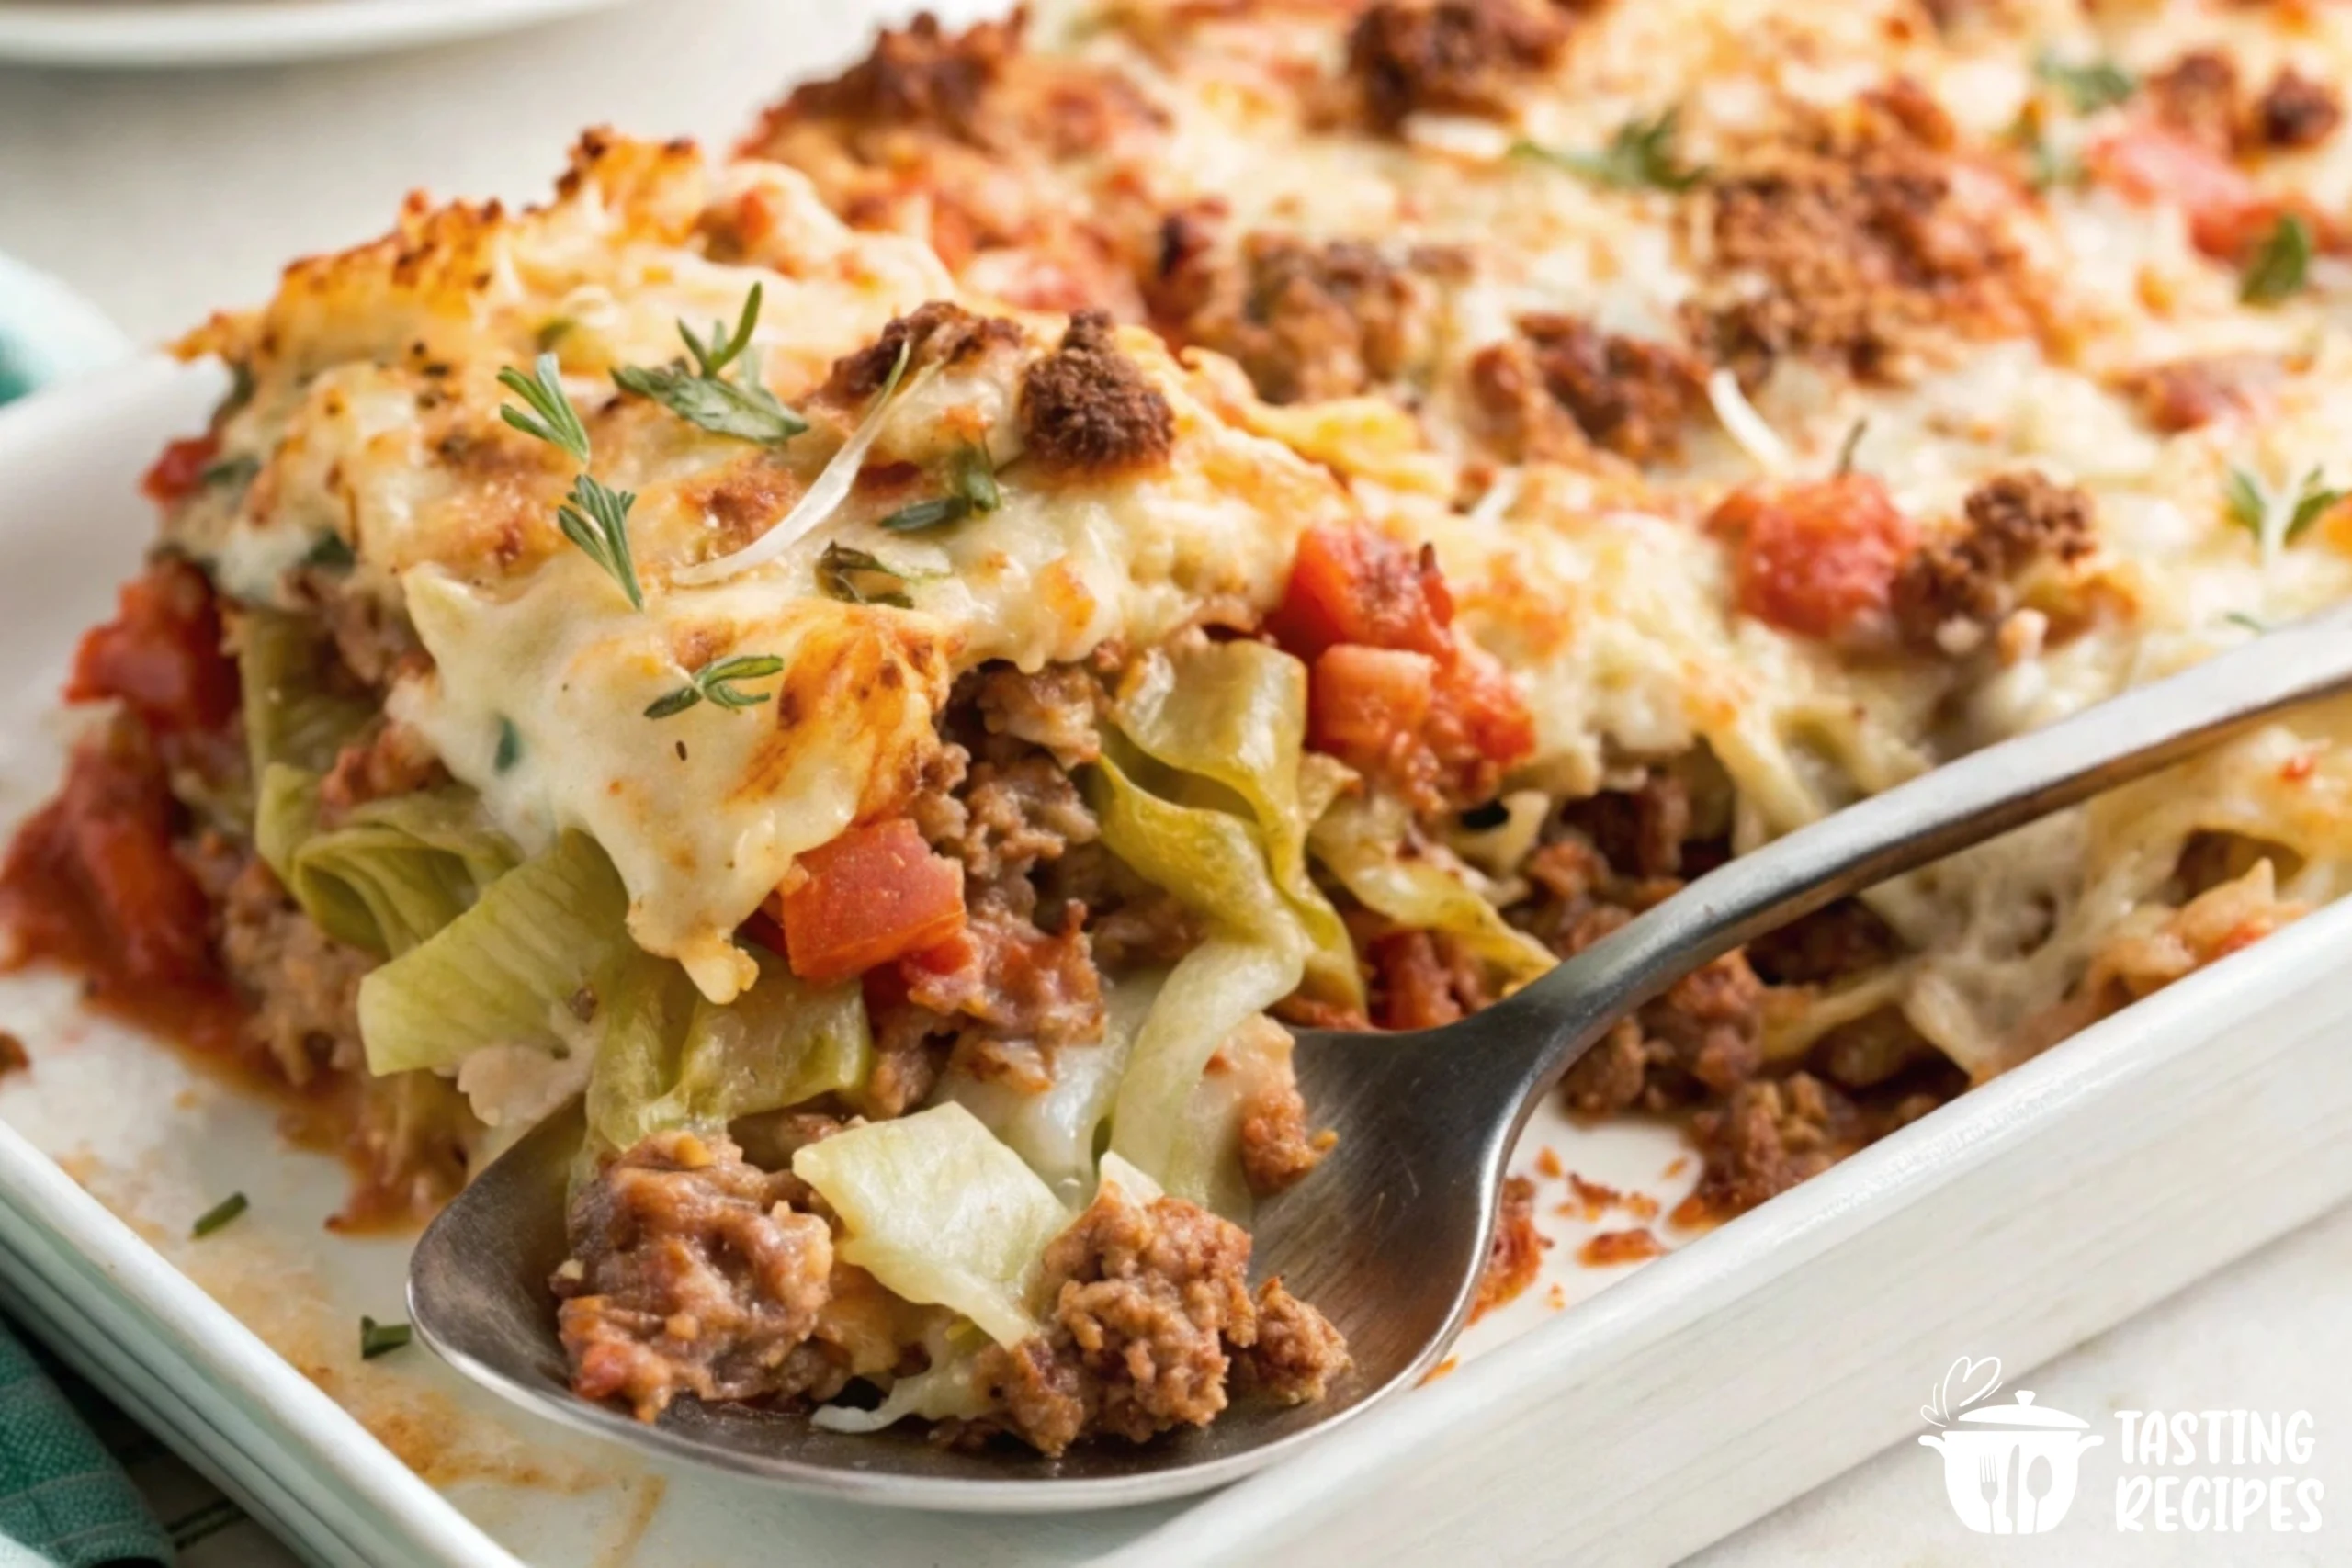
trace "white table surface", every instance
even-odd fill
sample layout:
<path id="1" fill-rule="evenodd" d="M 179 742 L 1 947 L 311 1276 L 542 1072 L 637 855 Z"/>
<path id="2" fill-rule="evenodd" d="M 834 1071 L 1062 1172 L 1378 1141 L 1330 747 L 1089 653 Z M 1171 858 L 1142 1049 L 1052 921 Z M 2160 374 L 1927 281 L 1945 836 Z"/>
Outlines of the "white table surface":
<path id="1" fill-rule="evenodd" d="M 190 74 L 34 73 L 0 67 L 0 249 L 68 280 L 140 342 L 161 341 L 219 306 L 258 300 L 288 258 L 379 233 L 405 191 L 529 199 L 543 195 L 577 129 L 598 122 L 645 134 L 691 133 L 723 146 L 791 73 L 850 57 L 880 6 L 852 0 L 643 0 L 622 10 L 500 39 L 364 61 Z M 1905 1442 L 1719 1545 L 1701 1559 L 1710 1568 L 1830 1562 L 1898 1563 L 1916 1568 L 1989 1562 L 2142 1565 L 2352 1563 L 2352 1211 L 2341 1211 L 2030 1376 L 2008 1376 L 2109 1434 L 2067 1528 L 2042 1540 L 1989 1539 L 1966 1534 L 1941 1503 L 1936 1458 Z M 2316 1419 L 2318 1452 L 2307 1470 L 2327 1483 L 2326 1529 L 2311 1536 L 2120 1535 L 2108 1529 L 2116 1442 L 2111 1409 L 2309 1409 Z M 1997 1353 L 1998 1347 L 1954 1345 L 1953 1353 Z M 1922 1394 L 1939 1369 L 1922 1368 Z"/>

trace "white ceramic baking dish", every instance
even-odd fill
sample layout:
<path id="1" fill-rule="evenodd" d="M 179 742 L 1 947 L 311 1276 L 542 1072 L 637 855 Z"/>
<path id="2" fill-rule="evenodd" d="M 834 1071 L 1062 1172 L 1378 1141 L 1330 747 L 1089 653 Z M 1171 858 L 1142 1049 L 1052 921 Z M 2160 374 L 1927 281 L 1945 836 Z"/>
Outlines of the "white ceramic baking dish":
<path id="1" fill-rule="evenodd" d="M 1714 1540 L 1915 1430 L 1917 1384 L 1961 1349 L 1994 1346 L 2012 1369 L 2041 1361 L 2352 1193 L 2352 989 L 2334 978 L 2352 930 L 2351 907 L 2328 909 L 2089 1032 L 1752 1213 L 1635 1269 L 1579 1268 L 1575 1244 L 1628 1216 L 1563 1217 L 1556 1184 L 1539 1209 L 1558 1241 L 1537 1289 L 1472 1332 L 1461 1368 L 1265 1475 L 1192 1505 L 1039 1520 L 891 1514 L 797 1497 L 735 1479 L 662 1471 L 478 1396 L 418 1348 L 362 1364 L 356 1319 L 397 1315 L 404 1245 L 326 1233 L 343 1172 L 276 1139 L 272 1111 L 162 1047 L 83 1011 L 71 983 L 45 974 L 0 978 L 0 1023 L 29 1044 L 35 1068 L 0 1079 L 0 1299 L 318 1562 L 563 1564 L 1013 1562 L 1666 1562 Z M 14 821 L 52 786 L 61 729 L 52 696 L 78 630 L 103 615 L 153 526 L 134 479 L 163 440 L 199 426 L 218 378 L 148 360 L 0 413 L 0 819 Z M 1690 1176 L 1671 1132 L 1638 1123 L 1581 1130 L 1552 1118 L 1529 1134 L 1565 1168 L 1669 1205 Z M 253 1201 L 244 1220 L 202 1243 L 186 1239 L 193 1217 L 233 1190 Z"/>

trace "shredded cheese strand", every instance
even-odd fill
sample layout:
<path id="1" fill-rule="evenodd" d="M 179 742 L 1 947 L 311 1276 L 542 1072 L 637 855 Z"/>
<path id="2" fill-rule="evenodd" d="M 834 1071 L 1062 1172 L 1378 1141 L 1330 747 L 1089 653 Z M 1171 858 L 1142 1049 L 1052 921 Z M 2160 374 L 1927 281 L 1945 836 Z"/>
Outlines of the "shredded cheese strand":
<path id="1" fill-rule="evenodd" d="M 682 569 L 672 575 L 674 581 L 695 587 L 722 581 L 773 561 L 821 525 L 847 500 L 866 456 L 882 431 L 898 400 L 899 385 L 907 365 L 910 348 L 902 345 L 897 361 L 863 421 L 790 512 L 770 530 L 739 551 Z M 906 389 L 910 392 L 937 367 L 928 366 Z"/>
<path id="2" fill-rule="evenodd" d="M 1710 375 L 1705 385 L 1708 397 L 1723 430 L 1761 468 L 1772 475 L 1785 471 L 1793 460 L 1788 446 L 1747 399 L 1732 371 L 1719 368 Z"/>

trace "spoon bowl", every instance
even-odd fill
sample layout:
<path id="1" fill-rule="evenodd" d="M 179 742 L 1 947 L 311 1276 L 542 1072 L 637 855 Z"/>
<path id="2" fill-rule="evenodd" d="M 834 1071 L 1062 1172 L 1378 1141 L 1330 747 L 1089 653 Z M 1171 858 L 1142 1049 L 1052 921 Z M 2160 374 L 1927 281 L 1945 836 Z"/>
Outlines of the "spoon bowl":
<path id="1" fill-rule="evenodd" d="M 1709 873 L 1498 1005 L 1443 1029 L 1390 1035 L 1318 1031 L 1300 1034 L 1294 1057 L 1304 1100 L 1339 1142 L 1311 1178 L 1261 1207 L 1253 1228 L 1255 1273 L 1276 1275 L 1346 1335 L 1354 1363 L 1321 1403 L 1283 1409 L 1243 1399 L 1205 1428 L 1179 1430 L 1142 1446 L 1103 1442 L 1053 1459 L 947 1450 L 905 1431 L 854 1436 L 818 1430 L 804 1415 L 680 1401 L 650 1425 L 571 1393 L 547 1281 L 566 1255 L 564 1192 L 584 1124 L 577 1100 L 492 1164 L 428 1227 L 412 1260 L 409 1303 L 417 1332 L 469 1376 L 534 1410 L 621 1440 L 820 1493 L 914 1507 L 1029 1514 L 1118 1506 L 1182 1495 L 1240 1478 L 1419 1382 L 1443 1355 L 1473 1310 L 1510 1152 L 1533 1106 L 1616 1021 L 1691 971 L 1783 922 L 2208 748 L 2287 707 L 2352 688 L 2352 606 L 2329 611 L 2029 735 L 1988 748 L 1801 829 Z"/>

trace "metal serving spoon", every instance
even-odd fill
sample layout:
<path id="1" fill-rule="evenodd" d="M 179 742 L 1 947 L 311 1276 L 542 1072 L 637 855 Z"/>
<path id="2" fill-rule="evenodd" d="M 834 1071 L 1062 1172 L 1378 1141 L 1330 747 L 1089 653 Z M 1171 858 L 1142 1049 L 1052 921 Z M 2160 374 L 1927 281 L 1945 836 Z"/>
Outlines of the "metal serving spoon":
<path id="1" fill-rule="evenodd" d="M 427 1342 L 469 1376 L 535 1411 L 622 1441 L 822 1493 L 904 1506 L 1014 1513 L 1101 1507 L 1179 1495 L 1239 1478 L 1419 1380 L 1439 1360 L 1466 1319 L 1487 1254 L 1508 1157 L 1534 1104 L 1617 1020 L 1701 964 L 1797 916 L 2184 758 L 2291 705 L 2352 688 L 2352 606 L 2309 619 L 2027 736 L 1981 750 L 1791 834 L 1710 873 L 1498 1005 L 1443 1029 L 1400 1034 L 1303 1032 L 1295 1060 L 1313 1117 L 1339 1132 L 1338 1147 L 1307 1181 L 1261 1207 L 1254 1228 L 1257 1267 L 1324 1311 L 1346 1335 L 1355 1365 L 1322 1404 L 1278 1409 L 1243 1400 L 1205 1429 L 1183 1430 L 1139 1447 L 1109 1441 L 1053 1460 L 946 1450 L 911 1431 L 853 1437 L 815 1430 L 805 1416 L 681 1400 L 655 1425 L 572 1395 L 556 1336 L 548 1278 L 566 1255 L 563 1205 L 567 1173 L 584 1124 L 576 1100 L 486 1169 L 427 1229 L 413 1258 L 409 1294 L 413 1323 Z"/>

